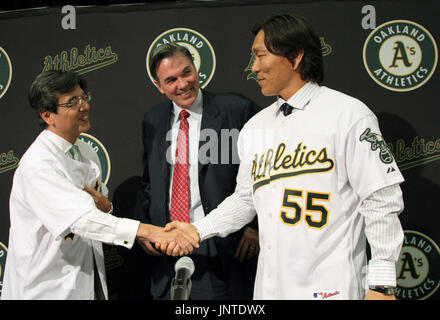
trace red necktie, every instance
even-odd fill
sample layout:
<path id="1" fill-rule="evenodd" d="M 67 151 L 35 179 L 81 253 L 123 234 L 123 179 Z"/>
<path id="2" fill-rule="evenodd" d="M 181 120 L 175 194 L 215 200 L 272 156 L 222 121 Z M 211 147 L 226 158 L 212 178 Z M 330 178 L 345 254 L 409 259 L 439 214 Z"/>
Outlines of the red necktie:
<path id="1" fill-rule="evenodd" d="M 190 206 L 189 197 L 189 184 L 188 173 L 189 169 L 188 160 L 188 127 L 189 129 L 187 118 L 190 114 L 185 110 L 180 111 L 180 125 L 177 140 L 175 162 L 173 172 L 171 203 L 170 215 L 172 221 L 179 220 L 177 221 L 189 222 L 189 210 Z"/>

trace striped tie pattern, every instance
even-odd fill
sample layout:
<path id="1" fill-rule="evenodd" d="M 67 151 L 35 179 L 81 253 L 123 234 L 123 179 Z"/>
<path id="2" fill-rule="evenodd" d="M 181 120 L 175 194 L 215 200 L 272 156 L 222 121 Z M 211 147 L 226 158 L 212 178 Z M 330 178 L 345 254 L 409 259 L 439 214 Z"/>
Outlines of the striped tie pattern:
<path id="1" fill-rule="evenodd" d="M 182 110 L 180 114 L 180 125 L 177 140 L 175 162 L 173 172 L 171 203 L 170 213 L 172 221 L 176 221 L 189 222 L 189 210 L 190 206 L 189 197 L 189 183 L 188 174 L 189 170 L 188 157 L 188 142 L 189 138 L 188 131 L 189 128 L 187 119 L 190 115 L 186 110 Z"/>
<path id="2" fill-rule="evenodd" d="M 78 146 L 74 145 L 73 145 L 69 151 L 69 152 L 74 160 L 81 161 L 81 156 Z"/>

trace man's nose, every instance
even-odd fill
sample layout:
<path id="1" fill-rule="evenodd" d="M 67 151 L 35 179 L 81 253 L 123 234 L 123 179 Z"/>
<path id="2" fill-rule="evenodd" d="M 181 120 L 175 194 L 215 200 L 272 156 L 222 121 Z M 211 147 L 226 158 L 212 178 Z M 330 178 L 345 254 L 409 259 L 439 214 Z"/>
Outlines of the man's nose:
<path id="1" fill-rule="evenodd" d="M 259 64 L 257 60 L 258 59 L 254 59 L 251 69 L 252 73 L 258 73 L 259 71 Z"/>
<path id="2" fill-rule="evenodd" d="M 90 109 L 90 102 L 86 99 L 81 99 L 81 103 L 79 107 L 79 111 L 89 111 Z"/>
<path id="3" fill-rule="evenodd" d="M 178 78 L 177 81 L 177 85 L 179 89 L 185 89 L 187 87 L 188 81 L 186 79 L 182 78 Z"/>

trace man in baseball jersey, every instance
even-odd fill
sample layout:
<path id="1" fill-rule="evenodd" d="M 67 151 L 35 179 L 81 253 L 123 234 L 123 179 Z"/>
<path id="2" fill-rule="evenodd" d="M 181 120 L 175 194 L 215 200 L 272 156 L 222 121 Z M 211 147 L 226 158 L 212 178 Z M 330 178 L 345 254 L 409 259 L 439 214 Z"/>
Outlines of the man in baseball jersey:
<path id="1" fill-rule="evenodd" d="M 321 85 L 323 78 L 323 67 L 320 41 L 310 25 L 301 17 L 286 14 L 272 17 L 254 28 L 255 39 L 252 48 L 255 58 L 252 70 L 257 76 L 262 93 L 267 96 L 277 96 L 277 100 L 250 119 L 240 133 L 238 144 L 241 163 L 235 192 L 207 216 L 191 225 L 172 223 L 166 229 L 180 228 L 192 233 L 198 232 L 201 241 L 214 236 L 224 236 L 238 229 L 253 218 L 253 208 L 257 211 L 260 228 L 260 253 L 254 292 L 254 299 L 394 299 L 394 289 L 396 285 L 395 266 L 403 240 L 403 233 L 398 215 L 403 209 L 403 200 L 400 185 L 404 180 L 381 135 L 377 119 L 371 110 L 359 100 Z M 366 239 L 371 246 L 371 259 L 367 264 Z M 164 252 L 173 248 L 161 246 Z"/>

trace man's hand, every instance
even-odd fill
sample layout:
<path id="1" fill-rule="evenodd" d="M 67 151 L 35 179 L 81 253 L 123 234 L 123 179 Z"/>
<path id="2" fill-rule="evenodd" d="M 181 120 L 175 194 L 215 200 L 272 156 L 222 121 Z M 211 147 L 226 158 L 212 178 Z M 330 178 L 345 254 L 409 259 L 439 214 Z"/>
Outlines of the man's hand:
<path id="1" fill-rule="evenodd" d="M 148 255 L 155 256 L 162 256 L 162 253 L 154 248 L 153 244 L 147 241 L 145 241 L 137 240 L 137 241 L 142 248 Z"/>
<path id="2" fill-rule="evenodd" d="M 165 232 L 164 233 L 163 228 L 157 226 L 146 224 L 141 223 L 139 227 L 137 235 L 137 239 L 143 243 L 142 247 L 145 248 L 151 252 L 150 248 L 153 248 L 149 242 L 156 243 L 156 248 L 160 247 L 166 248 L 170 247 L 170 249 L 164 251 L 169 255 L 175 256 L 179 256 L 187 255 L 192 253 L 193 249 L 199 247 L 198 242 L 193 238 L 181 231 L 176 229 L 171 231 Z"/>
<path id="3" fill-rule="evenodd" d="M 197 244 L 197 248 L 199 247 L 198 243 L 200 242 L 200 238 L 196 228 L 191 224 L 178 221 L 173 222 L 169 223 L 165 226 L 164 231 L 168 233 L 169 232 L 179 232 L 189 238 Z M 156 243 L 155 247 L 168 255 L 174 255 L 175 249 L 175 243 Z"/>
<path id="4" fill-rule="evenodd" d="M 366 295 L 365 298 L 365 300 L 396 300 L 395 296 L 393 295 L 386 295 L 379 292 L 373 290 L 369 290 Z"/>
<path id="5" fill-rule="evenodd" d="M 259 242 L 258 231 L 248 226 L 244 231 L 236 250 L 235 257 L 239 259 L 239 261 L 244 262 L 245 256 L 248 261 L 255 255 L 257 255 L 260 249 Z"/>
<path id="6" fill-rule="evenodd" d="M 106 213 L 107 213 L 111 210 L 112 206 L 111 202 L 100 192 L 88 186 L 85 186 L 84 191 L 88 192 L 92 197 L 94 201 L 97 208 L 102 211 Z"/>

